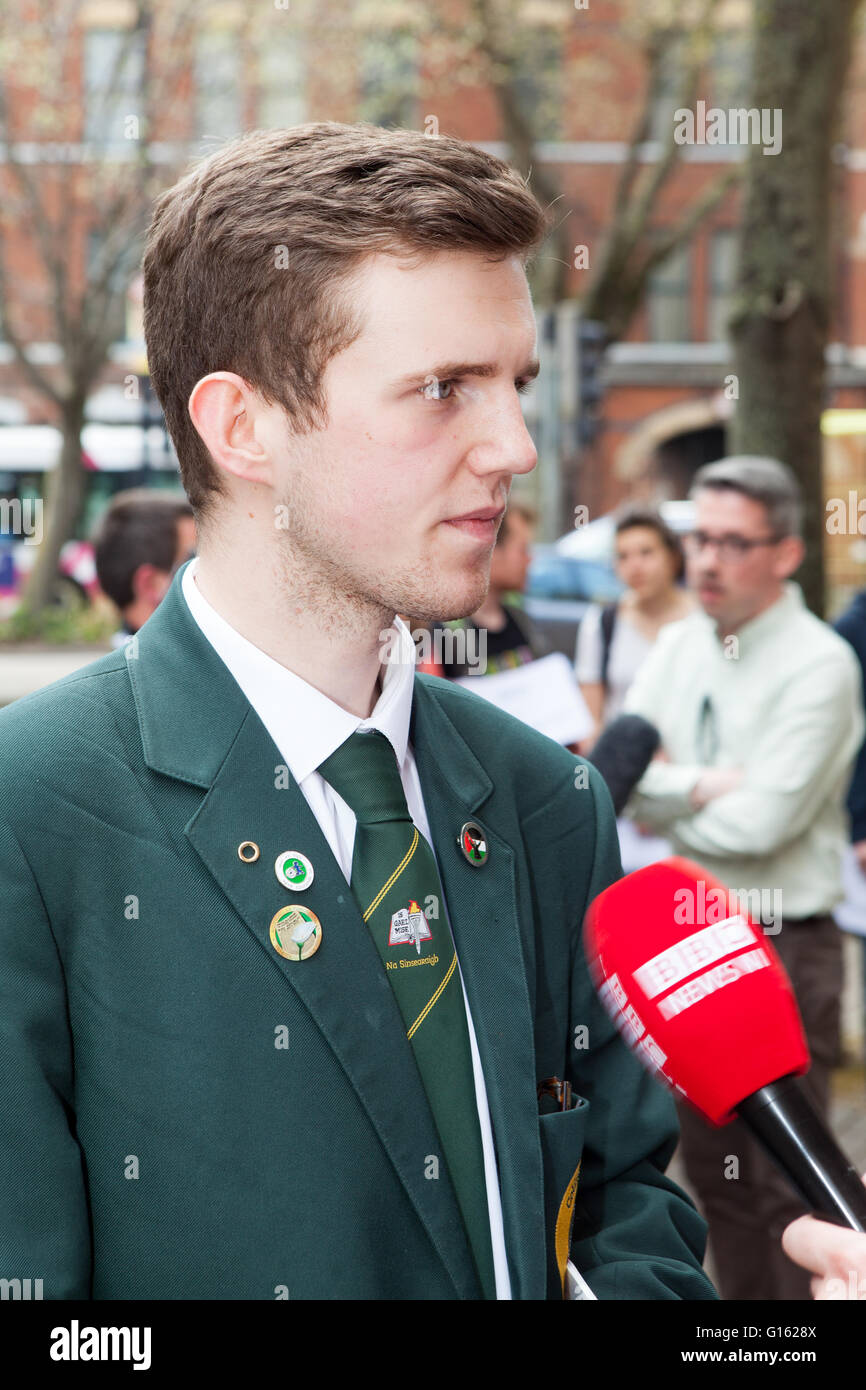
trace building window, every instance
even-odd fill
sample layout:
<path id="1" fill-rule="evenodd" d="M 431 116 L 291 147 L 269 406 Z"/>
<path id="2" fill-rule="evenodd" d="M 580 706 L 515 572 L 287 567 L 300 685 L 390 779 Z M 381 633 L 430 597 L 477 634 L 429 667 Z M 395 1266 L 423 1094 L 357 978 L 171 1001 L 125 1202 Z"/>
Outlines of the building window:
<path id="1" fill-rule="evenodd" d="M 709 275 L 707 321 L 707 340 L 714 342 L 727 340 L 727 322 L 732 306 L 736 273 L 737 234 L 734 228 L 715 229 L 710 238 Z"/>
<path id="2" fill-rule="evenodd" d="M 688 51 L 686 35 L 672 35 L 659 59 L 655 75 L 655 89 L 650 98 L 651 104 L 649 128 L 649 140 L 666 144 L 671 138 L 675 122 L 675 112 L 679 108 L 684 89 L 683 76 Z"/>
<path id="3" fill-rule="evenodd" d="M 194 62 L 195 104 L 195 138 L 221 140 L 240 133 L 241 125 L 240 65 L 240 46 L 238 36 L 229 30 L 203 30 L 196 36 Z"/>
<path id="4" fill-rule="evenodd" d="M 129 115 L 143 119 L 146 35 L 143 30 L 94 28 L 85 31 L 84 38 L 84 138 L 86 143 L 118 147 L 126 141 L 126 122 Z"/>
<path id="5" fill-rule="evenodd" d="M 104 322 L 109 331 L 111 343 L 121 342 L 127 340 L 127 291 L 136 275 L 143 248 L 141 244 L 134 244 L 133 237 L 119 257 L 110 273 L 110 286 L 113 291 Z M 87 281 L 91 286 L 103 274 L 102 250 L 106 233 L 101 229 L 95 229 L 88 232 L 87 247 Z"/>
<path id="6" fill-rule="evenodd" d="M 562 138 L 562 37 L 559 31 L 550 27 L 537 27 L 525 30 L 520 43 L 521 60 L 514 85 L 514 94 L 517 106 L 529 124 L 537 140 L 558 140 Z"/>
<path id="7" fill-rule="evenodd" d="M 261 128 L 283 128 L 302 123 L 308 119 L 305 83 L 306 75 L 305 47 L 302 35 L 287 33 L 276 39 L 270 39 L 263 47 L 259 60 L 258 123 Z"/>
<path id="8" fill-rule="evenodd" d="M 692 337 L 691 330 L 690 297 L 692 270 L 691 246 L 683 245 L 676 248 L 650 277 L 647 298 L 649 340 L 653 342 L 690 342 Z"/>
<path id="9" fill-rule="evenodd" d="M 712 106 L 725 110 L 748 108 L 751 92 L 753 51 L 748 32 L 744 30 L 728 30 L 716 35 L 708 64 L 709 101 Z"/>
<path id="10" fill-rule="evenodd" d="M 417 123 L 418 93 L 418 42 L 415 35 L 405 30 L 386 31 L 377 28 L 361 36 L 359 52 L 359 107 L 358 120 L 393 128 L 413 128 Z"/>

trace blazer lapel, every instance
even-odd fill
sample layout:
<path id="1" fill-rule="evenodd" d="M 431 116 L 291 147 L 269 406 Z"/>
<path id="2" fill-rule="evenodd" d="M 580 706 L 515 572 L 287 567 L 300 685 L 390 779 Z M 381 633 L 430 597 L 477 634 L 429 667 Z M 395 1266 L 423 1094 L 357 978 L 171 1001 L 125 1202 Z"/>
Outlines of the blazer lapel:
<path id="1" fill-rule="evenodd" d="M 514 850 L 498 832 L 494 820 L 479 810 L 493 791 L 493 782 L 461 734 L 443 710 L 431 678 L 416 677 L 410 736 L 481 1057 L 497 1153 L 505 1233 L 513 1297 L 521 1299 L 546 1298 L 543 1175 L 535 1069 L 534 1029 L 518 915 Z M 458 846 L 458 835 L 464 821 L 476 818 L 487 835 L 489 854 L 485 865 L 469 865 Z"/>
<path id="2" fill-rule="evenodd" d="M 425 1177 L 425 1156 L 439 1152 L 438 1135 L 402 1019 L 376 949 L 346 881 L 312 812 L 261 721 L 191 616 L 180 589 L 180 571 L 159 609 L 142 629 L 128 661 L 147 762 L 153 769 L 208 789 L 186 829 L 188 840 L 257 942 L 304 1005 L 340 1063 L 371 1120 L 460 1298 L 478 1298 L 481 1294 L 459 1210 L 447 1170 L 434 1182 Z M 268 931 L 273 914 L 294 897 L 278 884 L 273 869 L 277 855 L 288 848 L 303 851 L 315 866 L 314 882 L 299 898 L 321 918 L 322 947 L 305 962 L 289 962 L 272 948 Z M 241 861 L 236 850 L 245 839 L 260 845 L 260 858 L 252 865 Z"/>

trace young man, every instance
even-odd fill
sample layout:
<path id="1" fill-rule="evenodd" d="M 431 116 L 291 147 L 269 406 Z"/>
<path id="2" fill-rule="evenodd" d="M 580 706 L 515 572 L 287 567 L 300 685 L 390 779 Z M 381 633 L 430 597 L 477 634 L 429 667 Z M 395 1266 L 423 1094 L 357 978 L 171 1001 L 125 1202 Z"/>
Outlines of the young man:
<path id="1" fill-rule="evenodd" d="M 4 1049 L 0 1196 L 6 1277 L 38 1271 L 51 1298 L 562 1298 L 570 1200 L 577 1194 L 572 1258 L 598 1298 L 714 1298 L 700 1266 L 706 1228 L 692 1205 L 662 1173 L 678 1138 L 674 1107 L 627 1050 L 594 996 L 579 939 L 586 904 L 620 873 L 612 809 L 599 777 L 561 748 L 458 687 L 414 672 L 414 645 L 399 612 L 435 619 L 474 612 L 483 600 L 496 529 L 513 476 L 536 465 L 517 392 L 535 373 L 535 325 L 523 265 L 546 231 L 543 213 L 507 165 L 456 139 L 325 123 L 250 134 L 215 153 L 158 201 L 145 257 L 145 320 L 150 371 L 169 423 L 198 525 L 199 555 L 180 570 L 161 606 L 128 647 L 2 712 Z"/>

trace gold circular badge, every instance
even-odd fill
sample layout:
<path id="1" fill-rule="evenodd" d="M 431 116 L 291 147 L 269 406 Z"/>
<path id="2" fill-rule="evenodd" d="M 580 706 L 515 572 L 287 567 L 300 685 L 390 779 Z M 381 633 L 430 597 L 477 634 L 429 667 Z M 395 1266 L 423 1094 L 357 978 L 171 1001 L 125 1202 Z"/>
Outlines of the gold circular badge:
<path id="1" fill-rule="evenodd" d="M 275 950 L 286 959 L 293 961 L 305 960 L 314 954 L 319 948 L 322 938 L 322 927 L 318 916 L 308 907 L 301 905 L 290 905 L 282 907 L 274 916 L 270 924 L 270 938 Z"/>

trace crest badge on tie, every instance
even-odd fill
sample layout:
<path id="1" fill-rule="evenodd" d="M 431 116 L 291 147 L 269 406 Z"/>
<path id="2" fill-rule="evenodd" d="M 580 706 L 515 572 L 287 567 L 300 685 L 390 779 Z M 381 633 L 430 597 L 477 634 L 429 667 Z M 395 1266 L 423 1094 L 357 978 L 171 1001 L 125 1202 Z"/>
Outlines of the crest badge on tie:
<path id="1" fill-rule="evenodd" d="M 401 908 L 391 916 L 388 945 L 401 945 L 414 944 L 419 955 L 422 941 L 432 940 L 432 934 L 423 911 L 415 900 L 410 900 L 408 908 Z"/>

